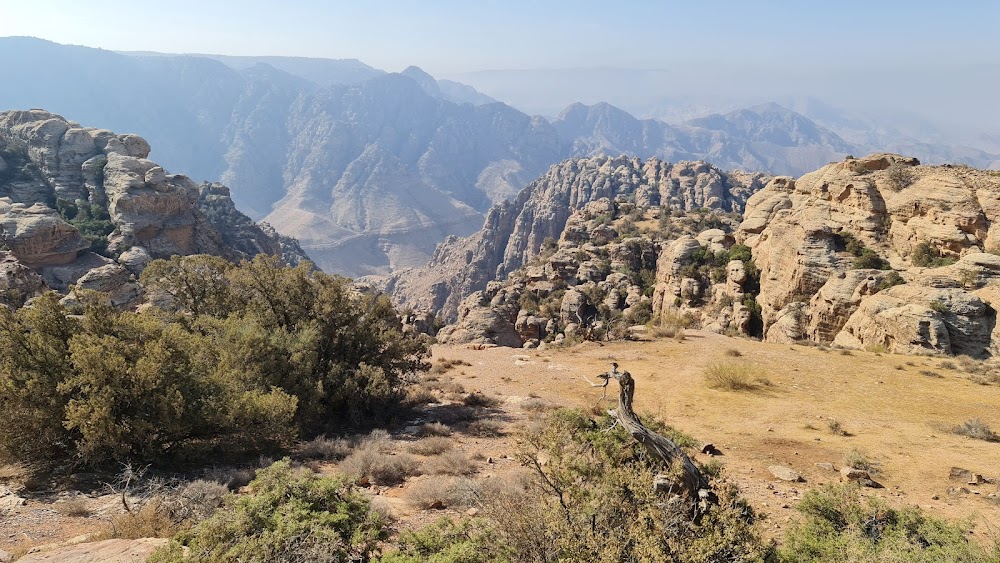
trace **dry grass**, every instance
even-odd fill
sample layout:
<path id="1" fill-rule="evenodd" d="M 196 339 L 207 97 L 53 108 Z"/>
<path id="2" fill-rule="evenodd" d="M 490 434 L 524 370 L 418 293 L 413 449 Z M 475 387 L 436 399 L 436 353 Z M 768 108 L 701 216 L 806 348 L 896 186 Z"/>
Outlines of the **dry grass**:
<path id="1" fill-rule="evenodd" d="M 339 463 L 339 467 L 342 472 L 355 478 L 360 482 L 367 481 L 379 485 L 393 485 L 403 482 L 408 477 L 420 474 L 420 464 L 415 458 L 406 454 L 391 455 L 394 449 L 394 443 L 390 435 L 385 430 L 374 430 L 358 442 L 351 454 Z"/>
<path id="2" fill-rule="evenodd" d="M 736 391 L 755 390 L 767 382 L 762 369 L 747 363 L 723 362 L 709 364 L 705 369 L 705 382 L 708 387 L 714 389 Z"/>
<path id="3" fill-rule="evenodd" d="M 1000 436 L 996 433 L 984 422 L 978 418 L 974 418 L 965 421 L 961 425 L 955 426 L 952 430 L 953 433 L 975 439 L 982 440 L 989 442 L 1000 442 Z"/>
<path id="4" fill-rule="evenodd" d="M 432 436 L 413 443 L 407 448 L 409 452 L 417 455 L 428 456 L 438 455 L 450 450 L 453 448 L 453 442 L 448 438 L 441 436 Z"/>
<path id="5" fill-rule="evenodd" d="M 848 436 L 849 434 L 842 426 L 838 420 L 832 418 L 827 420 L 827 426 L 829 431 L 833 434 L 839 436 Z"/>
<path id="6" fill-rule="evenodd" d="M 438 477 L 420 480 L 409 486 L 406 491 L 406 499 L 408 503 L 417 508 L 425 510 L 431 509 L 457 508 L 471 505 L 476 495 L 477 484 L 469 479 L 443 479 Z"/>
<path id="7" fill-rule="evenodd" d="M 881 473 L 881 464 L 871 459 L 864 453 L 856 449 L 851 449 L 845 455 L 843 461 L 844 466 L 866 471 L 870 476 L 874 477 Z"/>
<path id="8" fill-rule="evenodd" d="M 425 472 L 436 475 L 469 475 L 476 472 L 477 466 L 465 453 L 459 450 L 448 450 L 441 454 L 426 461 L 424 466 Z"/>
<path id="9" fill-rule="evenodd" d="M 296 451 L 303 459 L 318 459 L 337 460 L 345 458 L 351 453 L 353 446 L 349 440 L 342 438 L 331 439 L 321 435 L 307 442 L 301 443 Z"/>
<path id="10" fill-rule="evenodd" d="M 61 502 L 58 502 L 53 505 L 53 509 L 64 516 L 85 518 L 90 516 L 92 512 L 85 499 L 78 497 Z"/>
<path id="11" fill-rule="evenodd" d="M 523 410 L 531 412 L 543 412 L 552 408 L 554 406 L 541 399 L 537 398 L 528 398 L 521 402 L 520 406 Z"/>
<path id="12" fill-rule="evenodd" d="M 724 354 L 727 356 L 732 357 L 741 357 L 742 353 L 738 350 L 734 348 L 730 348 L 726 350 L 725 350 Z"/>
<path id="13" fill-rule="evenodd" d="M 500 402 L 498 398 L 479 392 L 475 392 L 465 396 L 462 402 L 465 406 L 475 407 L 492 408 L 497 406 Z"/>
<path id="14" fill-rule="evenodd" d="M 136 510 L 113 516 L 107 528 L 94 539 L 136 539 L 153 537 L 164 538 L 172 537 L 181 529 L 181 525 L 173 519 L 161 500 L 157 497 Z"/>
<path id="15" fill-rule="evenodd" d="M 421 426 L 418 431 L 418 435 L 423 437 L 430 436 L 450 436 L 452 432 L 451 428 L 447 425 L 440 422 L 429 422 L 431 423 L 426 423 Z"/>
<path id="16" fill-rule="evenodd" d="M 470 422 L 466 427 L 466 432 L 471 435 L 484 438 L 499 437 L 503 435 L 503 426 L 500 421 L 493 419 L 481 419 Z"/>

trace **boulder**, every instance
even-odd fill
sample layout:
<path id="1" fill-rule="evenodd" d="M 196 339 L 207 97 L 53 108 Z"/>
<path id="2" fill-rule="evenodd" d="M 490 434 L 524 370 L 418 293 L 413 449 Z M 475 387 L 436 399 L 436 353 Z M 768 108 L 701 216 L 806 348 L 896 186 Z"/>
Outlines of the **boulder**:
<path id="1" fill-rule="evenodd" d="M 57 211 L 41 204 L 35 204 L 29 207 L 19 203 L 12 203 L 6 198 L 0 198 L 0 235 L 4 244 L 22 264 L 32 268 L 67 264 L 75 260 L 79 254 L 90 247 L 90 242 L 83 238 L 77 229 L 62 219 Z"/>
<path id="2" fill-rule="evenodd" d="M 792 469 L 785 466 L 776 465 L 768 466 L 768 471 L 775 477 L 783 481 L 794 482 L 800 482 L 804 480 L 799 473 Z"/>

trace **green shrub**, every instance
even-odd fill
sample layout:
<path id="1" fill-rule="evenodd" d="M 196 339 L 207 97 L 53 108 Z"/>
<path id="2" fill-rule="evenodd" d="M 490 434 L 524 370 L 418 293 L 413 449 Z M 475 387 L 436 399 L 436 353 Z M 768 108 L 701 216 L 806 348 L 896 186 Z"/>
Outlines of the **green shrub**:
<path id="1" fill-rule="evenodd" d="M 375 563 L 501 563 L 513 561 L 511 549 L 502 542 L 490 524 L 482 519 L 469 519 L 456 522 L 449 518 L 442 518 L 435 523 L 418 530 L 403 532 L 397 541 L 397 547 L 375 559 Z"/>
<path id="2" fill-rule="evenodd" d="M 945 266 L 955 263 L 956 258 L 943 256 L 939 250 L 928 242 L 924 241 L 916 245 L 911 255 L 911 261 L 914 266 L 925 267 L 938 267 Z"/>
<path id="3" fill-rule="evenodd" d="M 772 549 L 756 532 L 754 512 L 732 487 L 716 486 L 720 502 L 695 522 L 685 502 L 669 502 L 670 495 L 652 490 L 653 476 L 670 471 L 654 458 L 620 426 L 612 427 L 609 416 L 594 421 L 578 410 L 558 410 L 550 414 L 546 424 L 524 432 L 516 459 L 533 470 L 524 488 L 503 487 L 492 493 L 483 493 L 485 514 L 495 522 L 499 538 L 513 549 L 515 561 L 762 561 Z"/>
<path id="4" fill-rule="evenodd" d="M 982 562 L 995 561 L 1000 551 L 995 549 L 991 555 L 969 538 L 967 531 L 963 526 L 925 515 L 917 508 L 894 509 L 877 499 L 861 497 L 859 486 L 850 485 L 829 485 L 807 492 L 797 507 L 804 517 L 785 534 L 784 541 L 778 553 L 780 561 L 795 562 L 861 561 L 936 562 L 944 561 L 965 562 Z"/>
<path id="5" fill-rule="evenodd" d="M 234 266 L 214 257 L 193 256 L 153 262 L 142 276 L 149 289 L 174 296 L 170 312 L 153 308 L 141 313 L 115 311 L 97 294 L 82 294 L 82 314 L 72 316 L 52 294 L 36 300 L 32 307 L 13 311 L 0 307 L 0 407 L 11 422 L 0 425 L 0 459 L 47 471 L 57 464 L 95 466 L 127 461 L 136 463 L 193 462 L 210 454 L 259 454 L 288 448 L 297 437 L 391 417 L 403 401 L 404 375 L 425 368 L 426 343 L 417 336 L 400 334 L 398 318 L 386 298 L 354 292 L 347 280 L 311 271 L 308 265 L 284 269 L 274 258 L 262 257 Z"/>
<path id="6" fill-rule="evenodd" d="M 178 535 L 170 545 L 157 551 L 148 561 L 155 563 L 180 562 L 297 561 L 361 561 L 370 559 L 379 543 L 388 537 L 384 520 L 370 509 L 368 500 L 343 479 L 318 476 L 307 469 L 294 469 L 286 458 L 261 471 L 249 486 L 251 492 L 242 496 L 229 498 L 225 506 L 208 519 L 189 530 Z"/>

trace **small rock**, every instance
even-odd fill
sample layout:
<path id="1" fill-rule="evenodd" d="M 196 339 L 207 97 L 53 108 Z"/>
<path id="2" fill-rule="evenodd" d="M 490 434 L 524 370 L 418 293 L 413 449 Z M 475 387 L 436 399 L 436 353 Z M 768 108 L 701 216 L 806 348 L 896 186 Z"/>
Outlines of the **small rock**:
<path id="1" fill-rule="evenodd" d="M 970 470 L 957 467 L 952 467 L 950 470 L 950 479 L 968 482 L 973 479 L 973 475 Z"/>
<path id="2" fill-rule="evenodd" d="M 931 498 L 931 500 L 939 500 L 940 498 L 940 496 L 935 494 Z"/>
<path id="3" fill-rule="evenodd" d="M 443 502 L 439 500 L 435 500 L 435 501 L 431 503 L 428 507 L 429 509 L 438 510 L 445 508 L 445 506 Z"/>
<path id="4" fill-rule="evenodd" d="M 768 467 L 769 472 L 777 478 L 784 481 L 795 482 L 803 481 L 802 476 L 792 469 L 784 466 L 778 466 L 777 465 Z"/>
<path id="5" fill-rule="evenodd" d="M 822 469 L 828 471 L 835 471 L 835 466 L 831 463 L 816 463 L 815 466 L 820 469 Z"/>
<path id="6" fill-rule="evenodd" d="M 477 508 L 470 508 L 466 511 L 466 515 L 470 517 L 474 517 L 478 515 L 479 511 Z"/>
<path id="7" fill-rule="evenodd" d="M 705 444 L 701 450 L 701 453 L 711 455 L 713 456 L 721 454 L 721 451 L 716 448 L 713 444 L 709 443 Z"/>
<path id="8" fill-rule="evenodd" d="M 870 474 L 864 470 L 851 467 L 842 467 L 840 471 L 843 478 L 852 481 L 858 481 L 862 479 L 870 479 Z"/>
<path id="9" fill-rule="evenodd" d="M 966 487 L 951 487 L 948 491 L 949 495 L 969 494 L 971 491 Z"/>
<path id="10" fill-rule="evenodd" d="M 8 552 L 2 549 L 0 549 L 0 563 L 8 563 L 13 560 L 13 556 Z"/>

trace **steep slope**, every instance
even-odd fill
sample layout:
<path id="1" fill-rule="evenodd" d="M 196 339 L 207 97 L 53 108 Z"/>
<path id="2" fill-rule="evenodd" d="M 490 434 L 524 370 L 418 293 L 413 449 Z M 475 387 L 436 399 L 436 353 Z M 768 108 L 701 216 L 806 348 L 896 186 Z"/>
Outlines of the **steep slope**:
<path id="1" fill-rule="evenodd" d="M 595 157 L 584 159 L 571 159 L 550 167 L 546 173 L 526 187 L 516 198 L 493 207 L 489 212 L 482 230 L 469 238 L 450 238 L 436 249 L 433 260 L 425 266 L 393 275 L 385 288 L 406 308 L 440 311 L 445 318 L 454 319 L 458 314 L 459 301 L 474 292 L 486 289 L 491 281 L 503 280 L 539 254 L 546 240 L 557 241 L 566 235 L 567 224 L 573 214 L 595 201 L 624 199 L 641 208 L 661 208 L 682 211 L 706 208 L 723 212 L 741 212 L 748 197 L 763 186 L 766 177 L 759 174 L 725 173 L 704 162 L 682 162 L 675 165 L 654 159 Z"/>
<path id="2" fill-rule="evenodd" d="M 0 112 L 0 236 L 3 241 L 1 282 L 5 304 L 17 306 L 46 288 L 67 292 L 71 285 L 81 289 L 99 289 L 108 293 L 116 305 L 133 305 L 140 295 L 134 279 L 150 260 L 180 254 L 214 254 L 234 261 L 264 253 L 282 257 L 291 264 L 305 258 L 297 243 L 256 224 L 235 209 L 226 187 L 215 184 L 197 185 L 185 176 L 170 174 L 149 159 L 150 145 L 138 135 L 118 135 L 108 130 L 84 128 L 57 115 L 40 110 Z"/>

